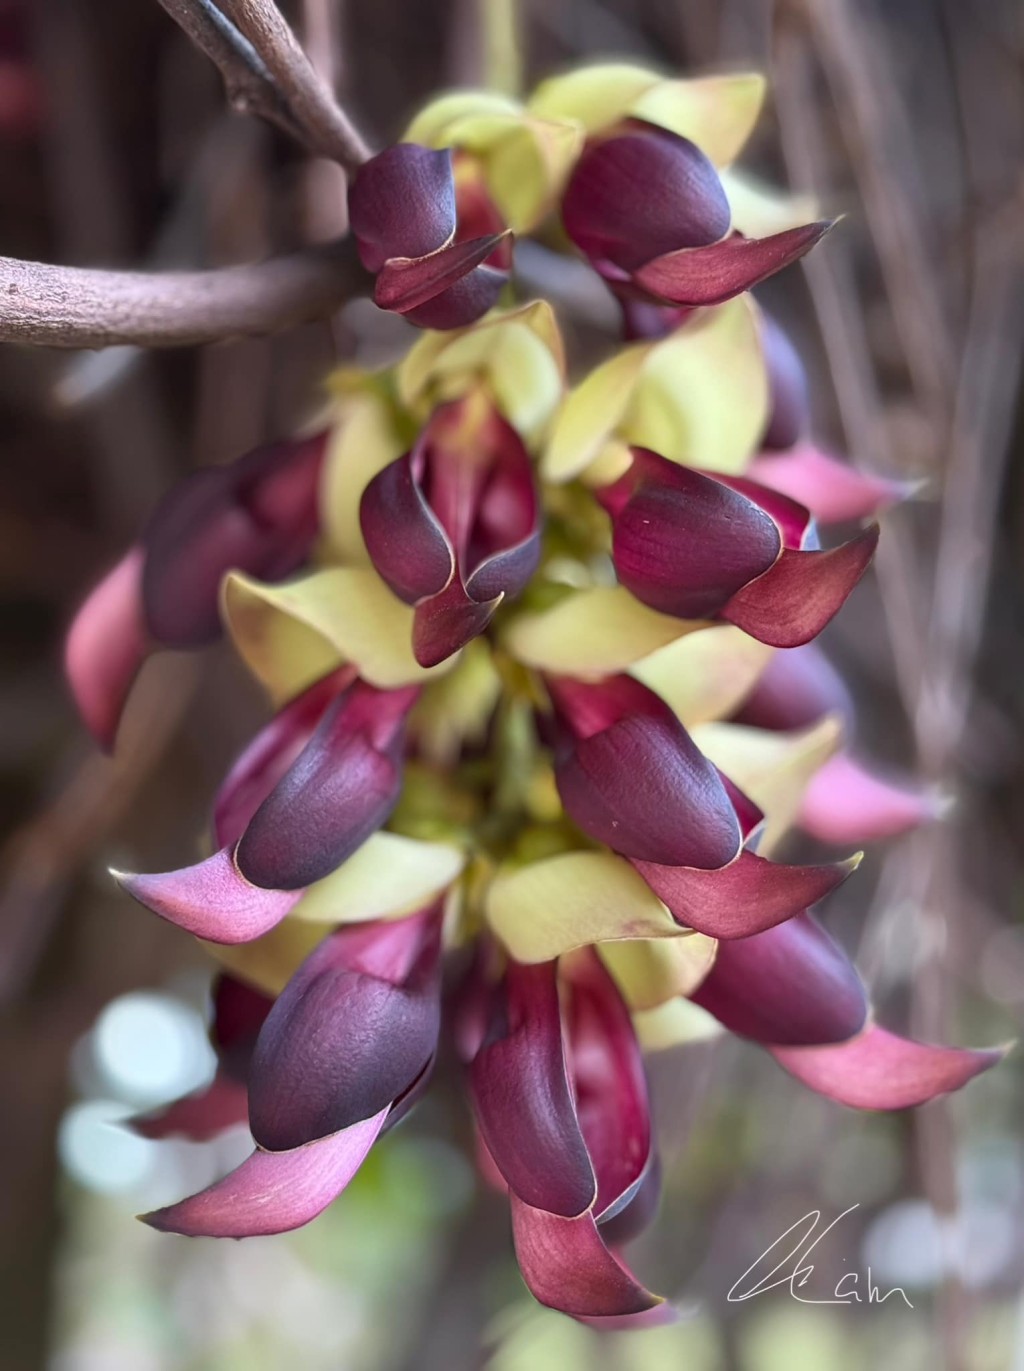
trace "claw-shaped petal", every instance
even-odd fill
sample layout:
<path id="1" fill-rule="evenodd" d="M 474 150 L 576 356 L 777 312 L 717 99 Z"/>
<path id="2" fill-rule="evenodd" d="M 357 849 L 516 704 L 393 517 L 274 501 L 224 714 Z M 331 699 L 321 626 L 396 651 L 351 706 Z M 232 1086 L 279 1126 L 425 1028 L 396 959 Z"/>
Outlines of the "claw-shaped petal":
<path id="1" fill-rule="evenodd" d="M 145 628 L 142 600 L 142 571 L 144 554 L 141 548 L 133 548 L 92 591 L 75 616 L 65 643 L 65 669 L 80 715 L 100 746 L 109 751 L 113 748 L 120 719 L 132 685 L 149 649 L 149 638 Z"/>

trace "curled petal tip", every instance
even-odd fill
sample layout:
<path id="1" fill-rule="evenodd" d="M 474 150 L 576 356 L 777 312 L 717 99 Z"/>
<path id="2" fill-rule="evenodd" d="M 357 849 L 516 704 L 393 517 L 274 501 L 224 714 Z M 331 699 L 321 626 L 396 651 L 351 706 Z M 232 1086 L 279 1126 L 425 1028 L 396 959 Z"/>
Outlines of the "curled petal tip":
<path id="1" fill-rule="evenodd" d="M 190 867 L 164 873 L 142 874 L 121 872 L 111 868 L 111 875 L 126 892 L 155 913 L 200 938 L 223 944 L 236 944 L 253 940 L 280 922 L 301 897 L 302 892 L 264 889 L 245 880 L 236 867 L 231 849 L 224 848 L 202 862 Z"/>
<path id="2" fill-rule="evenodd" d="M 65 672 L 80 715 L 102 750 L 112 752 L 123 710 L 132 686 L 150 648 L 144 624 L 141 592 L 143 553 L 137 546 L 94 588 L 77 613 L 67 634 L 64 657 Z"/>
<path id="3" fill-rule="evenodd" d="M 767 452 L 756 458 L 748 473 L 751 479 L 806 506 L 821 525 L 871 518 L 896 504 L 912 498 L 922 487 L 923 483 L 906 481 L 860 470 L 831 456 L 811 443 L 805 441 L 780 452 Z"/>
<path id="4" fill-rule="evenodd" d="M 822 841 L 840 846 L 853 842 L 870 841 L 896 836 L 945 817 L 954 802 L 952 797 L 937 790 L 894 783 L 874 774 L 856 760 L 843 753 L 828 760 L 811 781 L 803 797 L 798 822 L 805 831 Z"/>

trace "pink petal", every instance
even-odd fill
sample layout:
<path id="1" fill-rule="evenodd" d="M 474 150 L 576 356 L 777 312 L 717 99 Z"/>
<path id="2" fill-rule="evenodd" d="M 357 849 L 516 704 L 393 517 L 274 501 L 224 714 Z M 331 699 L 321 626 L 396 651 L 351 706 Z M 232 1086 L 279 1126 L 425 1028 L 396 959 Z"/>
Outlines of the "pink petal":
<path id="1" fill-rule="evenodd" d="M 770 928 L 816 903 L 845 880 L 859 864 L 859 858 L 825 865 L 793 866 L 773 863 L 744 848 L 737 860 L 715 872 L 636 861 L 633 865 L 681 924 L 720 939 L 746 938 Z"/>
<path id="2" fill-rule="evenodd" d="M 130 895 L 162 917 L 200 938 L 217 943 L 234 944 L 252 941 L 276 925 L 289 913 L 301 896 L 302 890 L 273 890 L 251 884 L 238 871 L 231 848 L 224 848 L 199 864 L 167 873 L 141 874 L 113 872 L 116 880 Z"/>
<path id="3" fill-rule="evenodd" d="M 135 546 L 92 591 L 73 620 L 65 643 L 65 669 L 80 715 L 101 747 L 112 750 L 119 723 L 131 686 L 150 648 L 143 618 L 141 590 L 144 552 Z"/>
<path id="4" fill-rule="evenodd" d="M 747 474 L 754 480 L 792 498 L 808 508 L 818 522 L 824 525 L 872 517 L 909 495 L 915 489 L 912 484 L 862 471 L 829 455 L 809 442 L 780 453 L 769 452 L 756 458 Z"/>
<path id="5" fill-rule="evenodd" d="M 747 239 L 735 233 L 719 242 L 700 247 L 686 248 L 657 257 L 632 273 L 636 284 L 659 301 L 690 306 L 709 306 L 719 304 L 751 288 L 796 261 L 814 247 L 833 225 L 833 221 L 819 221 L 760 239 Z"/>
<path id="6" fill-rule="evenodd" d="M 637 1314 L 661 1304 L 660 1298 L 645 1290 L 606 1247 L 590 1211 L 571 1219 L 533 1208 L 511 1193 L 510 1198 L 516 1256 L 525 1282 L 539 1303 L 577 1317 L 614 1317 Z"/>
<path id="7" fill-rule="evenodd" d="M 759 640 L 771 646 L 788 648 L 802 645 L 818 634 L 837 612 L 866 571 L 878 542 L 879 530 L 876 524 L 853 540 L 829 551 L 803 551 L 786 548 L 772 567 L 733 596 L 722 612 L 723 617 Z"/>
<path id="8" fill-rule="evenodd" d="M 941 816 L 943 801 L 934 792 L 894 784 L 876 775 L 844 752 L 826 762 L 814 776 L 804 794 L 798 819 L 799 826 L 819 840 L 839 846 L 864 843 L 901 834 Z"/>
<path id="9" fill-rule="evenodd" d="M 194 1141 L 207 1141 L 232 1126 L 246 1123 L 248 1115 L 247 1091 L 243 1083 L 223 1073 L 219 1073 L 205 1089 L 172 1102 L 160 1110 L 130 1119 L 129 1126 L 138 1134 L 151 1140 L 182 1136 Z"/>
<path id="10" fill-rule="evenodd" d="M 389 1111 L 385 1110 L 340 1132 L 287 1152 L 256 1151 L 224 1179 L 176 1204 L 142 1216 L 143 1221 L 157 1230 L 193 1236 L 230 1237 L 236 1238 L 281 1233 L 303 1226 L 322 1212 L 353 1178 L 383 1127 Z"/>
<path id="11" fill-rule="evenodd" d="M 1000 1061 L 1007 1049 L 964 1049 L 925 1044 L 897 1036 L 874 1024 L 847 1043 L 816 1047 L 774 1047 L 769 1049 L 779 1064 L 809 1088 L 849 1107 L 878 1110 L 894 1110 L 913 1107 L 955 1090 Z"/>

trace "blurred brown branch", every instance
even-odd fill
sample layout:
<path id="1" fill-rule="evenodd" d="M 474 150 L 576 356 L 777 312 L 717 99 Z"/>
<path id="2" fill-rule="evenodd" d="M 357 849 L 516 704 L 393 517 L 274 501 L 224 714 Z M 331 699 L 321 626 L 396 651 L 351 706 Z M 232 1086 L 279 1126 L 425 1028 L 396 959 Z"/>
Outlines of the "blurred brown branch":
<path id="1" fill-rule="evenodd" d="M 73 348 L 97 348 L 129 343 L 152 347 L 192 344 L 242 335 L 263 335 L 295 324 L 329 316 L 344 300 L 357 292 L 361 276 L 353 250 L 341 243 L 259 263 L 200 272 L 137 273 L 74 268 L 0 258 L 0 341 Z"/>

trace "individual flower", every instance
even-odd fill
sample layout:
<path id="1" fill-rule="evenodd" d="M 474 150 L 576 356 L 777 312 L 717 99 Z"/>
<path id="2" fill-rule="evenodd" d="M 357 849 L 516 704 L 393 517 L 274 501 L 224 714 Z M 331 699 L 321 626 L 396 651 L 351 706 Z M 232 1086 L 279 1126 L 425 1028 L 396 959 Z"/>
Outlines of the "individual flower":
<path id="1" fill-rule="evenodd" d="M 777 647 L 794 647 L 815 637 L 836 613 L 867 568 L 877 542 L 877 526 L 834 550 L 820 551 L 810 512 L 795 502 L 747 479 L 714 476 L 683 466 L 646 449 L 632 447 L 630 468 L 616 481 L 595 492 L 613 520 L 613 559 L 619 581 L 647 606 L 682 619 L 727 619 L 762 641 Z"/>

